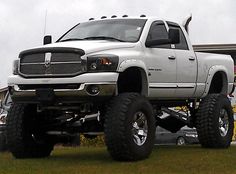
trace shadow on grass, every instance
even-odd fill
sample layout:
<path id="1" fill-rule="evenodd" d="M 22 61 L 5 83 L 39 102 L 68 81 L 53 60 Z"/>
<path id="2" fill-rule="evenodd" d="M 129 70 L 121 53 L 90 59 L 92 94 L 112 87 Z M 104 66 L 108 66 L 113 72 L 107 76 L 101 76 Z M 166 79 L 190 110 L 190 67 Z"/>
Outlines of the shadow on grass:
<path id="1" fill-rule="evenodd" d="M 48 159 L 52 160 L 61 161 L 66 161 L 70 162 L 72 161 L 81 163 L 85 162 L 88 163 L 88 161 L 91 162 L 95 162 L 99 161 L 105 163 L 111 163 L 112 159 L 107 151 L 105 147 L 100 147 L 92 148 L 94 147 L 89 148 L 85 147 L 80 147 L 76 148 L 56 148 L 54 153 Z"/>
<path id="2" fill-rule="evenodd" d="M 92 163 L 95 162 L 111 163 L 112 162 L 116 163 L 118 161 L 114 161 L 111 157 L 106 149 L 106 147 L 89 147 L 65 148 L 57 147 L 52 154 L 48 159 L 52 160 L 70 162 L 72 161 L 81 163 L 85 162 L 88 163 L 88 161 Z M 155 145 L 153 149 L 152 156 L 160 155 L 167 152 L 170 153 L 173 151 L 173 156 L 177 149 L 178 149 L 182 151 L 201 151 L 202 149 L 200 145 L 183 146 L 167 145 Z"/>
<path id="3" fill-rule="evenodd" d="M 87 164 L 85 165 L 102 163 L 108 165 L 116 163 L 128 163 L 126 162 L 121 162 L 113 160 L 106 149 L 106 147 L 75 147 L 77 148 L 71 147 L 56 147 L 54 151 L 52 153 L 50 157 L 41 159 L 27 159 L 25 160 L 40 161 L 45 161 L 43 162 L 49 161 L 55 163 L 72 164 L 70 163 Z M 150 157 L 145 160 L 146 162 L 154 160 L 158 161 L 169 156 L 176 156 L 176 160 L 177 159 L 181 156 L 185 156 L 186 157 L 191 156 L 191 154 L 196 154 L 200 156 L 204 156 L 207 153 L 218 153 L 216 152 L 222 153 L 226 152 L 231 149 L 213 149 L 203 148 L 199 145 L 188 145 L 184 146 L 166 145 L 157 145 L 153 147 L 153 151 Z M 129 162 L 132 163 L 134 162 Z"/>

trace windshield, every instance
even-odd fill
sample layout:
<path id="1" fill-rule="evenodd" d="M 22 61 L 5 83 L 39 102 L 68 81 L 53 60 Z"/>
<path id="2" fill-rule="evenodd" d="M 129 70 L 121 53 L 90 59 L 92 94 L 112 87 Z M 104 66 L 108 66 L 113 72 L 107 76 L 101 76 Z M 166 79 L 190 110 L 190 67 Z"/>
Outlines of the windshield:
<path id="1" fill-rule="evenodd" d="M 58 42 L 74 40 L 108 40 L 124 42 L 136 42 L 139 40 L 141 33 L 146 21 L 145 19 L 112 19 L 110 20 L 92 21 L 84 23 L 79 24 L 73 28 L 58 40 Z"/>

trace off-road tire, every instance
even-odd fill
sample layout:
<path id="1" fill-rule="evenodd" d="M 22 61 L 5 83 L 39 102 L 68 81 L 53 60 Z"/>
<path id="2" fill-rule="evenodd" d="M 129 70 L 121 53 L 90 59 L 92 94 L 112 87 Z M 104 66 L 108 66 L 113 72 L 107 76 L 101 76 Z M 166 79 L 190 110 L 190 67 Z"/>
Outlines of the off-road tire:
<path id="1" fill-rule="evenodd" d="M 225 148 L 229 147 L 232 140 L 234 126 L 234 122 L 232 109 L 231 104 L 229 100 L 226 95 L 220 94 L 210 94 L 204 98 L 201 102 L 198 111 L 196 115 L 196 127 L 200 144 L 204 147 L 209 148 Z M 227 114 L 228 120 L 228 130 L 225 136 L 221 135 L 220 126 L 220 122 L 219 120 L 223 113 L 223 111 Z"/>
<path id="2" fill-rule="evenodd" d="M 36 110 L 36 106 L 32 105 L 20 104 L 12 104 L 8 114 L 6 126 L 9 151 L 12 152 L 13 156 L 16 158 L 40 158 L 49 156 L 51 152 L 53 149 L 53 144 L 51 143 L 46 142 L 44 138 L 42 133 L 36 132 L 36 130 L 40 130 L 41 129 L 37 127 L 38 124 L 36 118 L 35 120 Z"/>
<path id="3" fill-rule="evenodd" d="M 155 121 L 152 107 L 149 102 L 146 98 L 136 93 L 123 93 L 115 97 L 114 97 L 107 109 L 105 120 L 104 133 L 105 131 L 105 142 L 107 146 L 108 151 L 113 159 L 120 161 L 134 161 L 144 159 L 148 157 L 151 154 L 154 143 L 155 135 Z M 146 141 L 141 145 L 139 145 L 135 142 L 133 134 L 134 128 L 134 118 L 137 113 L 144 113 L 146 120 L 147 126 L 148 133 L 147 131 Z"/>

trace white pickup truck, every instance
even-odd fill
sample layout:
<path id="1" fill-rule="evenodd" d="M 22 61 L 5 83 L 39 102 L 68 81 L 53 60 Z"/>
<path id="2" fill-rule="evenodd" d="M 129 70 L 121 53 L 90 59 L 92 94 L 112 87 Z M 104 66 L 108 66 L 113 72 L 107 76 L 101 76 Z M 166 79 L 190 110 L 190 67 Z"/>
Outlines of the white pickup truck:
<path id="1" fill-rule="evenodd" d="M 210 148 L 226 148 L 230 146 L 233 133 L 233 118 L 232 109 L 227 96 L 233 89 L 234 73 L 234 65 L 231 56 L 217 54 L 201 53 L 194 52 L 185 28 L 176 23 L 155 18 L 142 16 L 133 18 L 126 15 L 120 18 L 113 16 L 109 19 L 104 17 L 98 20 L 91 19 L 87 22 L 77 24 L 54 43 L 51 43 L 51 36 L 45 36 L 44 41 L 44 46 L 23 51 L 19 54 L 19 58 L 14 61 L 13 75 L 8 78 L 9 90 L 13 103 L 8 115 L 7 124 L 7 138 L 10 151 L 17 158 L 45 157 L 50 155 L 54 145 L 59 142 L 61 137 L 70 136 L 77 133 L 82 133 L 89 139 L 104 131 L 107 148 L 113 159 L 129 161 L 147 158 L 151 153 L 154 143 L 155 129 L 157 125 L 174 132 L 178 131 L 182 126 L 196 127 L 201 145 Z M 181 111 L 177 111 L 170 108 L 178 106 L 185 108 Z"/>

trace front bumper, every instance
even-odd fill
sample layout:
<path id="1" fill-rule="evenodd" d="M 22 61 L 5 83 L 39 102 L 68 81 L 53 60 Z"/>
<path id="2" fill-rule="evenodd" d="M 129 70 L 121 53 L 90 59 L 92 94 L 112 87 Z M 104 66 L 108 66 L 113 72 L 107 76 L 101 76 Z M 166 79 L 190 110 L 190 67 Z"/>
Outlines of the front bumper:
<path id="1" fill-rule="evenodd" d="M 187 144 L 198 144 L 199 142 L 198 137 L 195 137 L 185 136 L 185 141 L 186 139 Z"/>
<path id="2" fill-rule="evenodd" d="M 113 96 L 116 95 L 117 87 L 116 83 L 118 78 L 118 73 L 87 73 L 82 75 L 70 78 L 44 78 L 26 79 L 19 76 L 11 76 L 8 81 L 9 89 L 11 96 L 13 101 L 19 103 L 43 103 L 47 102 L 54 103 L 79 103 L 91 101 L 92 102 L 98 102 L 107 100 Z M 96 86 L 99 92 L 94 95 L 90 93 L 88 89 L 92 86 Z M 68 85 L 75 86 L 71 88 L 67 88 Z"/>

